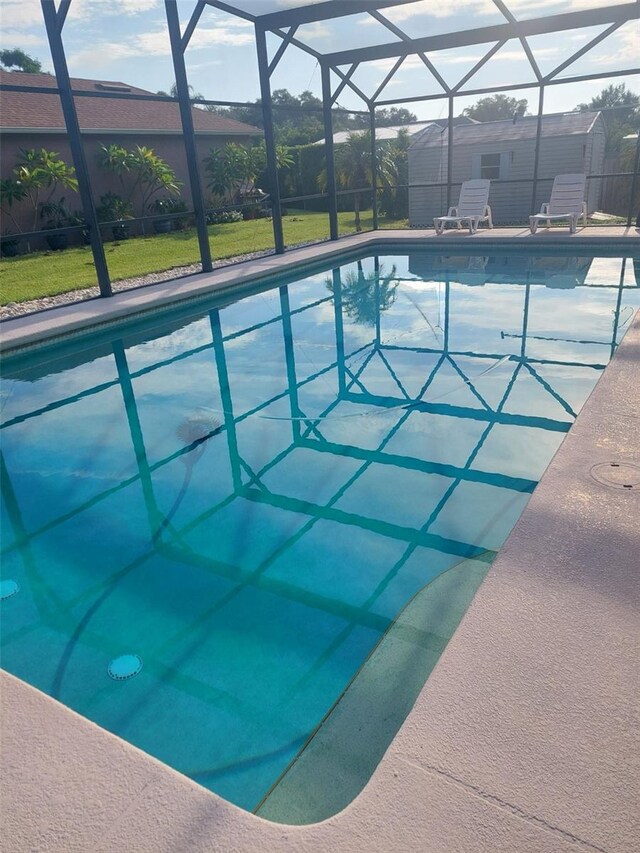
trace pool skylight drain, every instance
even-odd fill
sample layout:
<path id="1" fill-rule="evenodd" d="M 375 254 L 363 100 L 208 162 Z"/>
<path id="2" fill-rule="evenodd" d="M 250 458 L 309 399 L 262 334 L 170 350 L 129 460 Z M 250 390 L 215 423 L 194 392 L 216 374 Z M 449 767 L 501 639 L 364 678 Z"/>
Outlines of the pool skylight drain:
<path id="1" fill-rule="evenodd" d="M 118 681 L 122 680 L 126 680 L 135 676 L 142 670 L 142 660 L 138 655 L 132 654 L 126 654 L 113 659 L 110 663 L 107 670 L 109 676 L 113 679 Z"/>
<path id="2" fill-rule="evenodd" d="M 14 580 L 10 579 L 7 579 L 0 581 L 0 601 L 10 597 L 14 595 L 18 592 L 20 588 L 18 583 Z"/>
<path id="3" fill-rule="evenodd" d="M 592 478 L 601 484 L 612 488 L 630 490 L 640 487 L 640 467 L 628 462 L 608 462 L 594 465 L 590 471 Z"/>

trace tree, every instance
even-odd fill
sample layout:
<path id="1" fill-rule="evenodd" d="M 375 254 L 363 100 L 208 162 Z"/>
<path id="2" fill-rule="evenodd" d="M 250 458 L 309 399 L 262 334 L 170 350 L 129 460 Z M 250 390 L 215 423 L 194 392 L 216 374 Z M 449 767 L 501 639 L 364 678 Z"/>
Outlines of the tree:
<path id="1" fill-rule="evenodd" d="M 143 216 L 150 207 L 153 196 L 162 190 L 173 195 L 179 195 L 181 182 L 177 180 L 174 170 L 150 148 L 136 145 L 133 149 L 129 150 L 117 144 L 105 145 L 101 143 L 98 155 L 98 162 L 101 167 L 117 176 L 126 203 L 131 205 L 136 197 L 139 202 L 140 212 Z"/>
<path id="2" fill-rule="evenodd" d="M 14 69 L 19 72 L 39 73 L 43 71 L 40 61 L 34 59 L 18 48 L 13 49 L 8 49 L 0 50 L 0 64 L 8 70 Z"/>
<path id="3" fill-rule="evenodd" d="M 417 121 L 417 116 L 406 108 L 400 108 L 393 107 L 387 108 L 377 109 L 375 115 L 377 127 L 385 127 L 410 124 Z M 369 117 L 355 115 L 349 118 L 350 126 L 356 128 L 369 128 Z"/>
<path id="4" fill-rule="evenodd" d="M 16 179 L 24 193 L 23 197 L 28 199 L 33 211 L 33 223 L 32 230 L 36 230 L 37 223 L 41 213 L 41 207 L 51 202 L 53 195 L 58 187 L 64 187 L 76 192 L 78 187 L 74 168 L 61 159 L 58 153 L 44 149 L 21 149 L 19 159 L 13 171 Z M 49 193 L 43 203 L 41 196 L 42 189 L 48 189 Z"/>
<path id="5" fill-rule="evenodd" d="M 286 89 L 275 89 L 272 94 L 272 100 L 276 141 L 280 144 L 292 146 L 310 144 L 322 139 L 324 132 L 322 100 L 308 90 L 303 91 L 299 96 L 293 95 Z M 242 107 L 223 108 L 212 106 L 205 107 L 210 111 L 263 129 L 262 99 L 258 99 L 254 102 Z M 407 109 L 394 107 L 387 109 L 377 109 L 376 114 L 376 121 L 379 126 L 386 126 L 404 124 L 417 120 L 415 115 Z M 333 126 L 334 132 L 357 129 L 369 129 L 369 117 L 333 111 Z"/>
<path id="6" fill-rule="evenodd" d="M 176 98 L 178 97 L 177 84 L 174 82 L 170 88 L 169 92 L 162 90 L 158 90 L 155 94 L 162 96 Z M 203 94 L 196 91 L 192 85 L 188 85 L 189 98 L 193 101 L 201 101 L 205 99 Z"/>
<path id="7" fill-rule="evenodd" d="M 623 141 L 624 136 L 638 130 L 640 122 L 640 96 L 628 90 L 625 83 L 617 85 L 612 84 L 605 88 L 588 103 L 578 104 L 578 111 L 601 110 L 607 134 L 607 154 L 611 156 L 620 153 L 624 146 Z"/>
<path id="8" fill-rule="evenodd" d="M 524 99 L 519 100 L 513 97 L 509 97 L 501 94 L 480 98 L 476 103 L 466 108 L 462 111 L 461 115 L 483 122 L 511 119 L 515 116 L 523 116 L 527 114 L 528 101 Z"/>
<path id="9" fill-rule="evenodd" d="M 396 266 L 392 267 L 389 274 L 385 275 L 383 266 L 378 270 L 365 275 L 361 259 L 357 263 L 357 272 L 348 272 L 341 284 L 341 298 L 346 315 L 356 323 L 368 326 L 375 326 L 380 312 L 388 309 L 394 303 L 398 286 Z M 335 287 L 332 279 L 326 279 L 326 288 L 335 296 Z"/>
<path id="10" fill-rule="evenodd" d="M 406 128 L 399 131 L 396 139 L 386 144 L 386 158 L 389 165 L 388 172 L 389 186 L 384 186 L 380 198 L 379 204 L 381 212 L 393 218 L 406 218 L 408 214 L 408 185 L 409 181 L 408 166 L 408 149 L 412 140 Z"/>
<path id="11" fill-rule="evenodd" d="M 223 202 L 240 203 L 242 192 L 247 193 L 249 185 L 255 185 L 259 177 L 266 167 L 266 150 L 264 142 L 248 147 L 235 143 L 230 143 L 221 148 L 212 147 L 204 161 L 204 168 L 208 178 L 207 186 L 216 197 Z M 293 160 L 286 147 L 278 145 L 276 149 L 276 165 L 279 170 L 291 167 Z"/>
<path id="12" fill-rule="evenodd" d="M 373 160 L 371 150 L 371 136 L 369 132 L 357 131 L 352 131 L 345 142 L 335 147 L 335 172 L 337 184 L 344 189 L 352 190 L 365 189 L 372 185 L 373 175 Z M 386 185 L 390 183 L 391 166 L 386 149 L 379 149 L 376 158 L 376 172 L 379 184 Z M 360 207 L 360 192 L 354 192 L 354 208 L 356 231 L 361 232 Z M 327 185 L 326 169 L 322 171 L 317 180 L 322 193 L 326 191 Z"/>

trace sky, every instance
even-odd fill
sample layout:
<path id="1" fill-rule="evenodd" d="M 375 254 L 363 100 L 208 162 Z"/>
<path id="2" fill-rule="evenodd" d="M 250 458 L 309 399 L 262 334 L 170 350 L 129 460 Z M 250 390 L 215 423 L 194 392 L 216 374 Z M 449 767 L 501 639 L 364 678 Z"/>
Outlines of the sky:
<path id="1" fill-rule="evenodd" d="M 63 35 L 71 76 L 126 82 L 151 91 L 168 90 L 174 81 L 163 0 L 72 0 Z M 186 57 L 190 84 L 207 98 L 248 102 L 260 96 L 253 24 L 238 17 L 207 7 L 193 36 Z M 418 0 L 414 3 L 381 10 L 387 19 L 415 38 L 506 22 L 492 0 L 478 0 L 472 3 L 435 3 L 431 0 Z M 295 35 L 321 53 L 398 41 L 392 33 L 367 14 L 354 14 L 343 19 L 302 25 Z M 0 43 L 3 48 L 19 47 L 42 62 L 44 71 L 52 68 L 39 0 L 0 0 Z M 640 28 L 638 20 L 627 23 L 560 74 L 566 76 L 629 69 L 637 65 L 640 54 Z M 529 82 L 535 78 L 519 41 L 507 42 L 465 87 L 478 88 Z M 529 38 L 529 44 L 543 74 L 550 72 L 606 28 L 600 26 Z M 320 69 L 315 59 L 290 45 L 272 77 L 272 89 L 286 88 L 295 95 L 307 89 L 321 96 Z M 545 112 L 568 111 L 589 100 L 610 82 L 625 82 L 628 88 L 640 94 L 640 76 L 629 75 L 611 79 L 546 87 Z M 407 58 L 380 97 L 390 100 L 442 93 L 443 89 L 416 55 Z M 490 44 L 429 53 L 428 57 L 450 86 L 464 76 L 489 48 Z M 603 0 L 510 0 L 508 5 L 515 17 L 522 19 L 607 5 Z M 377 89 L 395 60 L 381 60 L 362 64 L 351 79 L 369 96 Z M 304 4 L 297 0 L 237 0 L 237 5 L 252 13 L 273 11 Z M 421 120 L 446 116 L 446 99 L 406 104 Z M 352 109 L 366 108 L 357 95 L 345 88 L 339 98 L 340 105 Z M 537 91 L 534 87 L 505 94 L 528 99 L 530 112 L 537 110 Z M 186 26 L 196 0 L 177 0 L 182 26 Z M 456 114 L 481 96 L 475 95 L 455 99 Z M 268 45 L 272 56 L 281 42 L 277 36 L 269 36 Z"/>

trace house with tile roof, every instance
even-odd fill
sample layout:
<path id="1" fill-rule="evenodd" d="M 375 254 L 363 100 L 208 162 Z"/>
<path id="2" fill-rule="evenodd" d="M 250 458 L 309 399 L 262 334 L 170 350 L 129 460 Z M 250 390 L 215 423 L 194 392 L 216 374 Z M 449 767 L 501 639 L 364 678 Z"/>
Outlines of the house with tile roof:
<path id="1" fill-rule="evenodd" d="M 131 99 L 126 96 L 155 94 L 123 82 L 72 78 L 72 89 L 86 94 L 76 96 L 75 101 L 95 198 L 109 190 L 114 190 L 113 178 L 98 168 L 97 157 L 100 145 L 116 143 L 129 148 L 138 145 L 150 147 L 174 169 L 179 180 L 183 182 L 182 195 L 187 204 L 191 202 L 178 103 Z M 55 76 L 41 73 L 10 72 L 0 69 L 0 84 L 27 86 L 34 91 L 0 91 L 1 177 L 10 176 L 21 149 L 42 148 L 55 151 L 69 164 L 73 163 L 59 96 L 55 91 L 57 84 Z M 230 143 L 251 144 L 262 136 L 261 129 L 193 106 L 192 111 L 199 159 L 203 159 L 211 148 Z M 75 206 L 80 207 L 79 197 Z"/>
<path id="2" fill-rule="evenodd" d="M 600 112 L 591 111 L 544 115 L 542 122 L 536 200 L 532 210 L 532 186 L 538 120 L 536 116 L 517 117 L 513 119 L 462 125 L 453 128 L 452 205 L 457 202 L 461 182 L 476 178 L 487 178 L 491 180 L 489 203 L 492 209 L 494 224 L 527 224 L 529 215 L 540 210 L 540 205 L 549 200 L 553 179 L 558 174 L 583 172 L 588 175 L 598 175 L 604 172 L 605 128 Z M 433 227 L 433 218 L 447 212 L 448 127 L 431 126 L 416 135 L 408 149 L 409 185 L 409 217 L 411 227 Z M 588 180 L 585 198 L 590 213 L 599 208 L 601 189 L 601 179 Z"/>

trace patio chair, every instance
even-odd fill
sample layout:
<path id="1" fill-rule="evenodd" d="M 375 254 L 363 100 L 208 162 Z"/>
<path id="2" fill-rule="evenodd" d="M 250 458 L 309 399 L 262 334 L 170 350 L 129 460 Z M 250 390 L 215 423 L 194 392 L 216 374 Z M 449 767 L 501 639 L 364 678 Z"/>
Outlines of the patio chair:
<path id="1" fill-rule="evenodd" d="M 488 220 L 489 228 L 493 228 L 491 209 L 488 203 L 490 180 L 486 179 L 472 179 L 464 182 L 461 187 L 459 199 L 457 206 L 450 207 L 447 215 L 434 218 L 434 225 L 437 235 L 442 234 L 447 223 L 456 223 L 457 230 L 461 228 L 463 222 L 467 222 L 470 234 L 475 233 L 481 221 Z"/>
<path id="2" fill-rule="evenodd" d="M 585 227 L 587 223 L 587 206 L 584 200 L 586 177 L 584 173 L 569 174 L 558 175 L 554 178 L 550 201 L 542 205 L 540 213 L 530 216 L 530 230 L 532 234 L 536 233 L 539 222 L 546 220 L 546 227 L 550 226 L 552 220 L 569 219 L 570 233 L 576 233 L 578 220 L 581 216 Z"/>
<path id="3" fill-rule="evenodd" d="M 489 275 L 485 269 L 489 260 L 489 256 L 472 256 L 468 258 L 466 266 L 461 269 L 457 274 L 457 279 L 460 284 L 464 284 L 470 286 L 483 286 L 487 282 Z"/>

